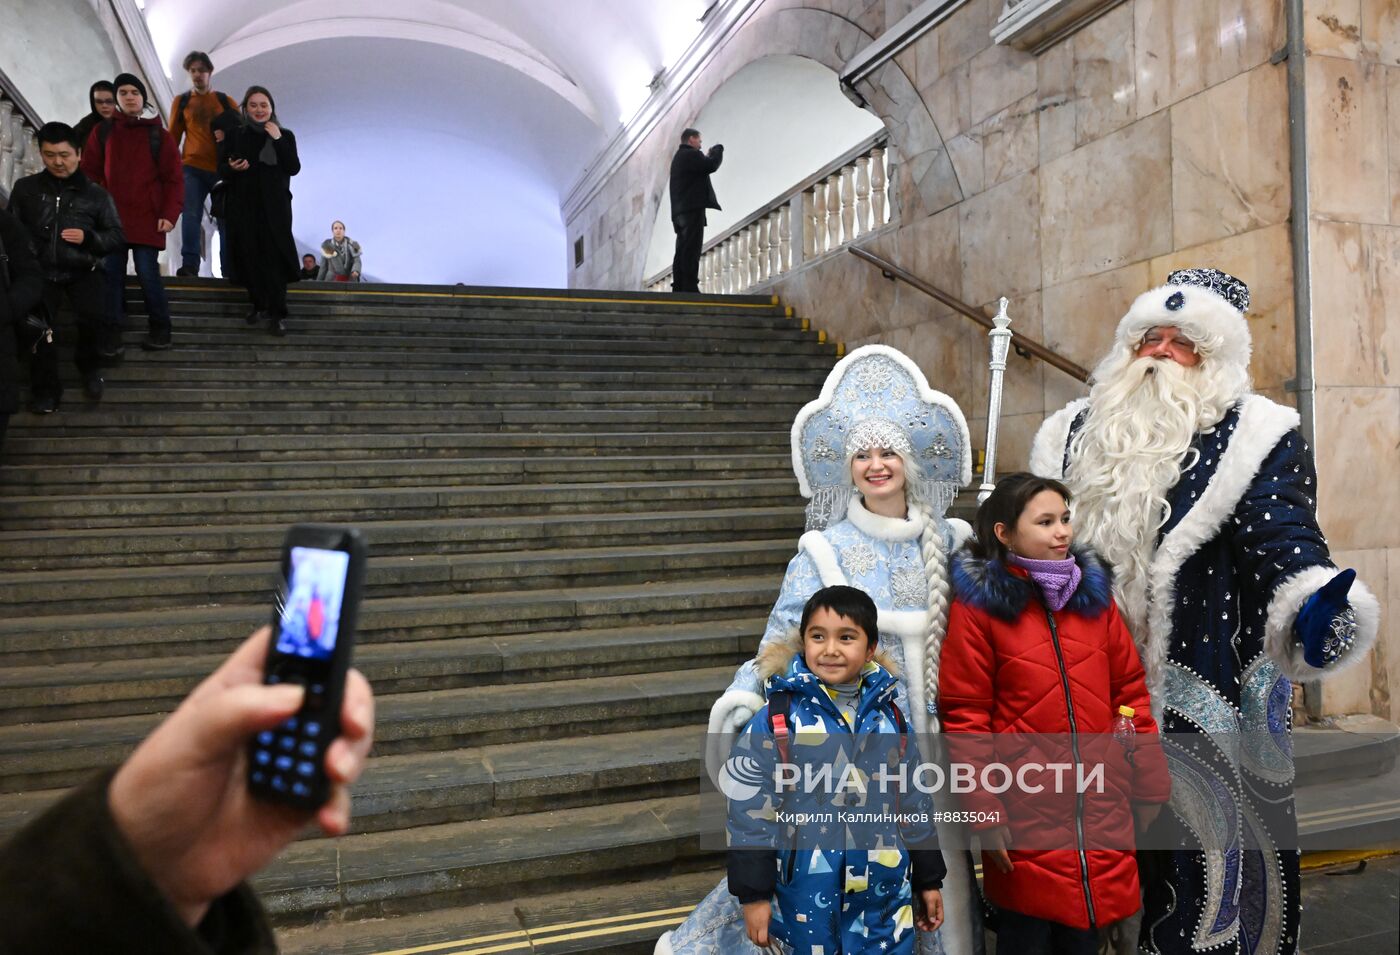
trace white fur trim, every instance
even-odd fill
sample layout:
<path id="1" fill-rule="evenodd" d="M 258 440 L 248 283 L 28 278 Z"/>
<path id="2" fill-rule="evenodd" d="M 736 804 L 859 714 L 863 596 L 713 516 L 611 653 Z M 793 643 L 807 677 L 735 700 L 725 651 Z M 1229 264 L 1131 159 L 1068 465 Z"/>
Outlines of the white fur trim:
<path id="1" fill-rule="evenodd" d="M 1079 398 L 1046 419 L 1034 438 L 1029 461 L 1029 470 L 1039 476 L 1059 479 L 1063 478 L 1063 463 L 1071 425 L 1082 409 L 1087 406 L 1088 398 Z"/>
<path id="2" fill-rule="evenodd" d="M 1376 639 L 1380 617 L 1379 603 L 1373 593 L 1357 578 L 1346 596 L 1357 617 L 1357 636 L 1352 648 L 1325 669 L 1317 669 L 1304 661 L 1302 644 L 1294 637 L 1293 626 L 1298 613 L 1307 599 L 1338 573 L 1338 568 L 1326 564 L 1300 570 L 1278 586 L 1269 602 L 1264 641 L 1265 651 L 1280 667 L 1285 676 L 1294 681 L 1317 680 L 1346 669 L 1365 657 Z"/>
<path id="3" fill-rule="evenodd" d="M 734 726 L 736 713 L 743 707 L 756 714 L 767 702 L 761 695 L 743 690 L 728 690 L 712 706 L 709 718 L 706 742 L 706 765 L 711 779 L 717 783 L 720 770 L 729 756 L 735 737 L 743 725 Z"/>
<path id="4" fill-rule="evenodd" d="M 1161 720 L 1167 656 L 1171 641 L 1171 613 L 1174 606 L 1176 577 L 1184 561 L 1215 536 L 1220 527 L 1228 519 L 1258 473 L 1264 460 L 1288 431 L 1299 425 L 1298 412 L 1257 395 L 1245 396 L 1236 428 L 1214 475 L 1184 518 L 1169 532 L 1155 552 L 1148 575 L 1148 635 L 1138 637 L 1155 719 Z"/>
<path id="5" fill-rule="evenodd" d="M 668 931 L 659 938 L 655 945 L 653 955 L 674 955 L 673 949 L 671 943 L 671 932 Z"/>
<path id="6" fill-rule="evenodd" d="M 1164 285 L 1140 295 L 1120 322 L 1116 332 L 1116 345 L 1134 352 L 1147 331 L 1154 327 L 1173 326 L 1179 328 L 1206 353 L 1231 366 L 1248 368 L 1251 354 L 1251 337 L 1244 315 L 1215 292 L 1194 285 Z M 1167 310 L 1165 303 L 1173 294 L 1183 295 L 1184 306 L 1176 311 Z"/>
<path id="7" fill-rule="evenodd" d="M 926 377 L 918 365 L 900 351 L 889 346 L 875 344 L 863 346 L 852 351 L 839 361 L 828 374 L 819 397 L 803 406 L 795 418 L 791 431 L 791 453 L 794 472 L 799 482 L 799 490 L 804 498 L 811 498 L 812 490 L 808 482 L 802 456 L 801 432 L 808 419 L 833 403 L 836 389 L 847 367 L 857 359 L 872 354 L 882 354 L 904 367 L 919 386 L 919 398 L 925 402 L 937 405 L 949 413 L 958 429 L 962 442 L 961 485 L 966 486 L 972 479 L 972 457 L 970 433 L 961 409 L 951 397 L 928 386 Z"/>
<path id="8" fill-rule="evenodd" d="M 835 551 L 828 540 L 818 531 L 808 531 L 799 540 L 799 549 L 806 552 L 816 568 L 824 586 L 848 585 L 848 581 L 840 567 Z"/>
<path id="9" fill-rule="evenodd" d="M 925 624 L 921 624 L 916 631 L 905 627 L 895 629 L 887 625 L 887 614 L 881 611 L 880 624 L 882 632 L 893 633 L 900 639 L 904 654 L 904 662 L 907 673 L 905 683 L 910 713 L 906 715 L 918 733 L 927 733 L 929 728 L 924 696 L 924 660 Z M 906 612 L 910 616 L 917 616 L 926 621 L 926 613 Z"/>
<path id="10" fill-rule="evenodd" d="M 897 635 L 906 642 L 910 640 L 918 640 L 921 646 L 926 634 L 927 622 L 927 610 L 882 610 L 878 610 L 878 624 L 881 632 Z M 905 667 L 908 673 L 912 674 L 916 671 L 906 657 Z M 922 673 L 920 668 L 917 672 Z"/>
<path id="11" fill-rule="evenodd" d="M 968 521 L 958 518 L 948 518 L 947 523 L 951 532 L 951 539 L 948 551 L 950 555 L 959 550 L 973 535 L 973 529 Z"/>
<path id="12" fill-rule="evenodd" d="M 847 507 L 847 517 L 855 527 L 870 536 L 881 540 L 900 541 L 917 539 L 923 531 L 923 519 L 915 510 L 906 518 L 893 518 L 873 513 L 865 508 L 860 496 L 853 496 Z"/>

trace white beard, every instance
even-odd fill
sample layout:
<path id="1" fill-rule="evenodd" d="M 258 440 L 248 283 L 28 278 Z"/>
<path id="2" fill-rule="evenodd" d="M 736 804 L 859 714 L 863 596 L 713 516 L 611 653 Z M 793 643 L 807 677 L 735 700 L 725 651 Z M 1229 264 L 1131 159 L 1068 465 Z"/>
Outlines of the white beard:
<path id="1" fill-rule="evenodd" d="M 1115 596 L 1133 634 L 1140 644 L 1147 642 L 1148 576 L 1157 534 L 1169 515 L 1167 495 L 1196 460 L 1190 446 L 1197 432 L 1218 422 L 1233 402 L 1248 390 L 1248 374 L 1210 366 L 1208 359 L 1189 369 L 1173 361 L 1134 357 L 1130 351 L 1116 350 L 1095 369 L 1087 419 L 1071 443 L 1066 480 L 1075 496 L 1072 503 L 1077 537 L 1094 547 L 1115 571 Z"/>

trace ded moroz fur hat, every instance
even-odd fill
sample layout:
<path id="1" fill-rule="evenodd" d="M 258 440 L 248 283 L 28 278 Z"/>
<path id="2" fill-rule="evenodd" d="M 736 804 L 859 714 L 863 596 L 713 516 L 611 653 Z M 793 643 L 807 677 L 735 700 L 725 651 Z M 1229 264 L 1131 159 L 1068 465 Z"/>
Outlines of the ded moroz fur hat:
<path id="1" fill-rule="evenodd" d="M 1134 351 L 1151 328 L 1165 326 L 1177 327 L 1194 343 L 1202 357 L 1247 369 L 1251 354 L 1251 336 L 1244 316 L 1249 306 L 1249 290 L 1245 283 L 1226 273 L 1212 268 L 1179 269 L 1168 276 L 1166 284 L 1140 295 L 1120 322 L 1116 334 L 1116 342 L 1121 347 Z"/>

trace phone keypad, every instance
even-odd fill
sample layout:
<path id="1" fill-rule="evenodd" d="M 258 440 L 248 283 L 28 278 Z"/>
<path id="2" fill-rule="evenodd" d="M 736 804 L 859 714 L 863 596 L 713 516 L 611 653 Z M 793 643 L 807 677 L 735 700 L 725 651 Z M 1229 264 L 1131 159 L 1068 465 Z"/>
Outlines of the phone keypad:
<path id="1" fill-rule="evenodd" d="M 302 721 L 293 716 L 273 730 L 264 731 L 256 735 L 252 758 L 254 765 L 249 777 L 253 783 L 268 786 L 276 791 L 307 798 L 312 792 L 312 782 L 323 757 L 322 724 L 315 720 Z M 324 693 L 324 687 L 308 687 L 308 692 Z"/>

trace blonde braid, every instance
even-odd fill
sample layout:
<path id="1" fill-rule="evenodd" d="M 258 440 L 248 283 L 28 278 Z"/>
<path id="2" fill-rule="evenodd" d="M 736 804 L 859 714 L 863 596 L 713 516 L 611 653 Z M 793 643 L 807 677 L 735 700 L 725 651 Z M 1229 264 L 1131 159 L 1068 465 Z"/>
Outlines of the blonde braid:
<path id="1" fill-rule="evenodd" d="M 938 687 L 939 659 L 948 621 L 950 588 L 947 570 L 947 552 L 940 523 L 927 503 L 920 502 L 919 506 L 924 525 L 921 535 L 921 546 L 928 589 L 928 609 L 924 651 L 925 705 L 936 704 Z M 929 732 L 939 732 L 939 721 L 935 714 L 929 713 Z"/>

